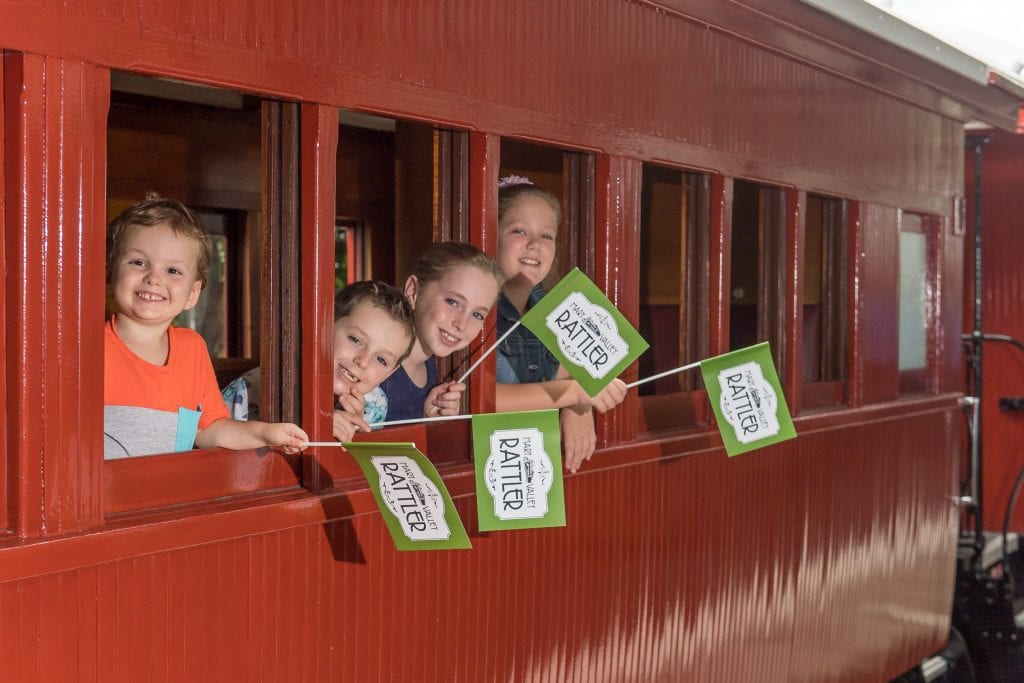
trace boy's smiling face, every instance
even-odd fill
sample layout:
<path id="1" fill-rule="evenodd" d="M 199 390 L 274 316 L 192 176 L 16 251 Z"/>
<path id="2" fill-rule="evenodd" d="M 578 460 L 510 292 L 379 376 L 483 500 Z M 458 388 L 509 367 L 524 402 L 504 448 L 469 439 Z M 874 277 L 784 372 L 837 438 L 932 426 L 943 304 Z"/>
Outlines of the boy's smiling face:
<path id="1" fill-rule="evenodd" d="M 374 388 L 396 369 L 411 343 L 411 337 L 406 327 L 383 310 L 365 301 L 355 305 L 349 314 L 337 320 L 334 326 L 334 394 L 340 395 L 355 388 L 364 394 Z"/>
<path id="2" fill-rule="evenodd" d="M 136 227 L 125 236 L 122 254 L 114 267 L 112 279 L 112 293 L 117 313 L 139 324 L 168 326 L 182 311 L 190 309 L 197 303 L 202 286 L 197 273 L 199 246 L 191 237 L 177 234 L 166 223 L 147 227 Z"/>

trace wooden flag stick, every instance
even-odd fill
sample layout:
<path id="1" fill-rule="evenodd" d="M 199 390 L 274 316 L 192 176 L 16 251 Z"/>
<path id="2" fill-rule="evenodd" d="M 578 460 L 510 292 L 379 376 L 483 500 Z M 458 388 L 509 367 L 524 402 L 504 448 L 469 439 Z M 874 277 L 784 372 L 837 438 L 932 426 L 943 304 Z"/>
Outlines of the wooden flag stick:
<path id="1" fill-rule="evenodd" d="M 521 324 L 521 320 L 518 321 L 476 360 L 470 367 L 457 381 L 458 383 L 462 383 L 481 362 L 503 341 Z"/>
<path id="2" fill-rule="evenodd" d="M 656 380 L 670 375 L 675 374 L 691 369 L 695 368 L 700 366 L 701 362 L 697 362 L 693 363 L 669 370 L 641 379 L 635 381 L 626 385 L 629 389 L 648 382 Z"/>
<path id="3" fill-rule="evenodd" d="M 461 415 L 429 417 L 410 419 L 388 421 L 370 424 L 371 429 L 376 429 L 381 427 L 408 424 L 447 421 L 469 419 L 473 416 L 470 414 L 459 414 Z"/>
<path id="4" fill-rule="evenodd" d="M 453 416 L 442 416 L 388 421 L 370 424 L 371 429 L 375 429 L 387 426 L 421 423 L 459 420 L 472 418 L 472 414 L 462 414 Z M 332 441 L 312 441 L 305 444 L 306 447 L 338 447 L 342 446 L 342 442 Z"/>

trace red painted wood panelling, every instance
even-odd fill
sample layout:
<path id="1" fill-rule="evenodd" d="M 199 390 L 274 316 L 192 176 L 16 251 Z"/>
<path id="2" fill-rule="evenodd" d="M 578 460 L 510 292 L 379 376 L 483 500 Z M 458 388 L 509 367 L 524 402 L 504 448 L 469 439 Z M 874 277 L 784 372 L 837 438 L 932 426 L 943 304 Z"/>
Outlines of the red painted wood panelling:
<path id="1" fill-rule="evenodd" d="M 90 527 L 102 521 L 100 487 L 102 406 L 90 392 L 102 383 L 102 338 L 104 263 L 103 257 L 105 150 L 105 100 L 109 88 L 107 71 L 55 58 L 9 53 L 4 56 L 5 83 L 6 184 L 6 235 L 8 364 L 7 369 L 7 456 L 16 483 L 12 488 L 12 524 L 21 535 L 46 535 Z"/>
<path id="2" fill-rule="evenodd" d="M 481 133 L 473 133 L 469 135 L 470 177 L 469 207 L 471 242 L 489 254 L 496 254 L 498 245 L 497 212 L 497 187 L 500 164 L 500 137 Z M 494 393 L 490 388 L 496 383 L 496 354 L 490 353 L 472 373 L 469 380 L 471 388 L 471 403 L 470 410 L 474 413 L 492 413 L 496 407 Z M 497 341 L 496 309 L 489 314 L 481 333 L 481 341 L 477 344 L 482 351 L 488 349 Z M 474 356 L 471 361 L 476 362 L 480 356 Z"/>
<path id="3" fill-rule="evenodd" d="M 861 359 L 857 371 L 861 378 L 861 395 L 865 403 L 879 402 L 896 398 L 898 394 L 897 350 L 899 338 L 899 299 L 897 295 L 899 279 L 899 210 L 884 206 L 861 204 L 860 218 L 863 254 L 855 285 L 859 299 L 857 308 L 862 316 L 861 334 L 854 352 Z"/>
<path id="4" fill-rule="evenodd" d="M 6 123 L 5 108 L 6 92 L 4 86 L 6 70 L 3 65 L 2 54 L 0 52 L 0 188 L 5 188 L 0 194 L 0 263 L 6 263 L 6 221 L 7 217 L 6 196 L 6 175 L 5 171 L 8 161 L 6 154 L 5 133 Z M 8 479 L 8 469 L 7 458 L 0 457 L 0 537 L 6 535 L 9 524 L 8 494 L 14 483 Z M 5 277 L 0 280 L 0 301 L 5 303 L 0 309 L 0 377 L 7 378 L 7 338 L 6 285 L 7 277 L 5 272 Z M 0 409 L 7 417 L 7 382 L 0 382 Z M 7 419 L 0 421 L 0 444 L 8 444 Z"/>
<path id="5" fill-rule="evenodd" d="M 598 267 L 594 282 L 634 327 L 639 326 L 640 220 L 640 196 L 642 165 L 637 160 L 598 155 L 595 165 L 595 223 L 596 227 L 594 260 Z M 634 420 L 625 418 L 638 414 L 640 410 L 639 395 L 634 391 L 630 391 L 623 402 L 614 410 L 601 415 L 595 415 L 598 448 L 635 439 L 636 425 Z M 620 374 L 620 379 L 627 383 L 637 379 L 637 366 L 635 361 Z"/>
<path id="6" fill-rule="evenodd" d="M 765 22 L 765 16 L 733 2 L 727 10 L 710 10 L 711 23 L 661 11 L 651 4 L 615 0 L 509 4 L 492 0 L 376 0 L 335 5 L 312 0 L 264 5 L 247 1 L 158 0 L 30 4 L 1 0 L 0 46 L 41 53 L 52 52 L 108 66 L 193 80 L 199 77 L 230 87 L 444 123 L 454 127 L 543 140 L 637 158 L 689 164 L 725 173 L 894 205 L 907 204 L 939 214 L 947 209 L 943 199 L 957 191 L 955 159 L 960 142 L 959 123 L 908 103 L 930 99 L 924 95 L 902 99 L 882 97 L 870 84 L 885 80 L 920 86 L 878 62 L 858 72 L 867 86 L 736 36 L 738 32 L 764 32 L 764 41 L 794 34 L 815 45 L 817 57 L 850 55 L 785 24 Z M 696 3 L 685 12 L 705 14 Z M 67 37 L 53 46 L 53 34 Z"/>
<path id="7" fill-rule="evenodd" d="M 983 149 L 982 174 L 982 209 L 983 271 L 982 324 L 984 333 L 1009 335 L 1024 342 L 1024 241 L 1021 230 L 1021 217 L 1024 213 L 1024 138 L 997 132 Z M 983 478 L 986 529 L 1001 529 L 1006 507 L 1014 480 L 1024 460 L 1024 413 L 1002 411 L 998 406 L 999 397 L 1024 395 L 1024 354 L 1005 343 L 988 342 L 983 349 L 982 442 L 984 463 Z M 970 251 L 969 268 L 973 268 L 974 230 L 973 204 L 974 188 L 973 150 L 969 147 L 967 162 L 967 247 Z M 1024 510 L 1019 505 L 1012 516 L 1012 529 L 1024 532 Z M 967 331 L 974 330 L 974 309 L 972 305 L 965 308 L 964 325 Z M 973 269 L 966 281 L 968 301 L 974 301 Z"/>
<path id="8" fill-rule="evenodd" d="M 314 104 L 303 104 L 301 110 L 301 180 L 302 262 L 301 277 L 302 327 L 311 333 L 301 335 L 303 367 L 302 421 L 313 441 L 332 441 L 331 412 L 334 401 L 331 382 L 333 375 L 333 327 L 336 158 L 338 139 L 337 112 L 331 108 Z M 358 469 L 350 459 L 339 455 L 337 448 L 320 448 L 303 454 L 303 477 L 305 485 L 314 490 L 329 487 L 333 479 L 358 474 Z"/>
<path id="9" fill-rule="evenodd" d="M 639 465 L 596 470 L 566 480 L 568 524 L 565 528 L 481 534 L 477 530 L 468 480 L 455 486 L 458 509 L 472 536 L 472 551 L 401 553 L 395 551 L 378 512 L 361 512 L 318 522 L 287 505 L 270 506 L 264 518 L 282 528 L 211 543 L 191 533 L 161 535 L 163 550 L 130 556 L 53 574 L 33 575 L 30 561 L 21 562 L 25 577 L 0 583 L 0 666 L 17 681 L 349 680 L 542 681 L 696 680 L 825 681 L 886 680 L 944 642 L 949 623 L 956 515 L 950 501 L 961 419 L 952 397 L 885 419 L 850 420 L 840 427 L 805 430 L 797 442 L 730 459 L 719 450 L 681 457 L 657 444 L 636 447 L 654 456 Z M 25 558 L 47 549 L 32 546 L 18 551 Z"/>

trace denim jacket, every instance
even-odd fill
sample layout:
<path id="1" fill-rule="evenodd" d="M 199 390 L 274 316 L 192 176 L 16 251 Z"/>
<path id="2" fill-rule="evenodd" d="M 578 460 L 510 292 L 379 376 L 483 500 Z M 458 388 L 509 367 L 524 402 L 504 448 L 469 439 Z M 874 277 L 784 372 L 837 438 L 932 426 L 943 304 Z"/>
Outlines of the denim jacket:
<path id="1" fill-rule="evenodd" d="M 521 324 L 500 344 L 496 360 L 497 368 L 497 382 L 510 384 L 543 382 L 553 379 L 559 368 L 559 362 L 546 348 L 541 341 Z M 502 294 L 498 297 L 497 320 L 499 337 L 507 332 L 520 318 L 520 314 L 507 298 Z M 535 304 L 546 294 L 541 286 L 537 286 L 532 291 L 528 300 L 527 310 Z"/>

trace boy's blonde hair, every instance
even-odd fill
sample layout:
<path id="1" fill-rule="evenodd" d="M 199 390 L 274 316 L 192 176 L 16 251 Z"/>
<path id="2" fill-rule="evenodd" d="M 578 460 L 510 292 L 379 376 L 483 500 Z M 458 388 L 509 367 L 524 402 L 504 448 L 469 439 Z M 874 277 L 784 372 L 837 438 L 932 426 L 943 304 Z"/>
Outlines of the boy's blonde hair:
<path id="1" fill-rule="evenodd" d="M 392 285 L 376 280 L 365 280 L 349 284 L 336 294 L 334 306 L 334 322 L 350 315 L 356 306 L 365 303 L 381 310 L 404 328 L 410 339 L 407 349 L 395 362 L 400 363 L 410 354 L 416 339 L 412 308 L 402 291 Z"/>
<path id="2" fill-rule="evenodd" d="M 459 242 L 442 242 L 433 244 L 424 251 L 414 266 L 411 274 L 415 276 L 421 286 L 437 281 L 454 268 L 465 265 L 473 266 L 494 278 L 499 288 L 506 278 L 496 263 L 480 249 L 470 244 Z"/>
<path id="3" fill-rule="evenodd" d="M 110 223 L 107 233 L 107 256 L 106 271 L 107 283 L 111 282 L 118 263 L 123 255 L 126 238 L 136 229 L 164 224 L 168 225 L 176 235 L 183 235 L 194 240 L 198 246 L 198 256 L 196 268 L 198 282 L 205 287 L 213 247 L 211 237 L 201 222 L 197 214 L 177 200 L 162 197 L 152 192 L 146 194 L 146 199 L 127 208 Z"/>

